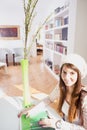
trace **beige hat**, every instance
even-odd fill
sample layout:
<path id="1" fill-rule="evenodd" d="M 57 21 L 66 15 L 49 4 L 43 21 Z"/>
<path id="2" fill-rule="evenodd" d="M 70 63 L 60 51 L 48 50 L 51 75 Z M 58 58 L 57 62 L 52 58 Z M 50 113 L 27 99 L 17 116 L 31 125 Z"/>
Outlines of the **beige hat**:
<path id="1" fill-rule="evenodd" d="M 71 53 L 73 54 L 69 54 L 63 57 L 62 61 L 62 65 L 65 63 L 70 63 L 77 67 L 78 69 L 81 73 L 81 75 L 82 79 L 85 78 L 86 74 L 87 76 L 87 65 L 84 59 L 84 58 L 77 54 L 75 54 Z"/>

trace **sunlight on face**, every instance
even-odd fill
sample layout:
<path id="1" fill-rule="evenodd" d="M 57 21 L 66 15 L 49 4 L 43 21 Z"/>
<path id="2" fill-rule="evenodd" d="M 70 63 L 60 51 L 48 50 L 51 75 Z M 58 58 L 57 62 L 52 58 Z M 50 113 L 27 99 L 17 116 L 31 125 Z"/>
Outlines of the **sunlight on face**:
<path id="1" fill-rule="evenodd" d="M 77 79 L 78 75 L 76 71 L 72 69 L 67 67 L 67 66 L 64 65 L 61 73 L 61 77 L 66 86 L 73 86 L 77 81 Z"/>

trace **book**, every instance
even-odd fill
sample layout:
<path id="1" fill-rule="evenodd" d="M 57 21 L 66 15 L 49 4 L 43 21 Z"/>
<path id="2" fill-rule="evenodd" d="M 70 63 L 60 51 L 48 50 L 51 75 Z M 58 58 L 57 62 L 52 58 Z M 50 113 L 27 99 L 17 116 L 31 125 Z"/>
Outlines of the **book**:
<path id="1" fill-rule="evenodd" d="M 47 111 L 43 111 L 39 113 L 34 116 L 31 116 L 27 118 L 26 117 L 24 114 L 21 118 L 22 124 L 22 130 L 56 130 L 54 128 L 48 127 L 44 128 L 40 126 L 38 122 L 40 121 L 40 119 L 44 118 L 48 118 L 48 114 Z"/>
<path id="2" fill-rule="evenodd" d="M 67 40 L 68 38 L 67 39 L 68 33 L 68 28 L 63 28 L 62 31 L 62 40 Z"/>

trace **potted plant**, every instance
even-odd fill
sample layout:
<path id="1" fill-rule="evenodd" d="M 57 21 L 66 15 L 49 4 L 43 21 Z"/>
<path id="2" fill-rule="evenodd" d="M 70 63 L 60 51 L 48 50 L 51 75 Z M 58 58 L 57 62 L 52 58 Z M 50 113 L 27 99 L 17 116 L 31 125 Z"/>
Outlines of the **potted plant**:
<path id="1" fill-rule="evenodd" d="M 29 35 L 31 31 L 31 27 L 35 16 L 35 9 L 37 4 L 39 0 L 23 0 L 24 16 L 24 35 L 25 33 L 24 40 L 24 59 L 21 60 L 22 71 L 23 79 L 23 103 L 24 107 L 29 107 L 31 104 L 31 97 L 30 90 L 29 81 L 29 77 L 28 73 L 29 75 L 28 71 L 29 73 L 28 68 L 29 68 L 28 65 L 29 67 L 28 56 L 29 54 L 32 46 L 35 42 L 36 37 L 40 31 L 41 29 L 44 25 L 51 15 L 49 15 L 37 30 L 35 34 L 33 36 L 30 44 L 28 46 L 28 42 L 31 37 L 28 37 L 31 35 Z"/>

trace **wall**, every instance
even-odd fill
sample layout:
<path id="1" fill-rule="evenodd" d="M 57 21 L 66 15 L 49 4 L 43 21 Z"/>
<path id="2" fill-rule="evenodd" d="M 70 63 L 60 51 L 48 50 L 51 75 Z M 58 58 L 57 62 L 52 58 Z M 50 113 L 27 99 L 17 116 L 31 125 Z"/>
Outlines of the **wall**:
<path id="1" fill-rule="evenodd" d="M 76 33 L 75 38 L 75 48 L 74 46 L 75 52 L 77 52 L 83 56 L 86 60 L 87 62 L 87 0 L 77 0 L 77 5 L 76 20 L 76 30 L 75 35 Z"/>
<path id="2" fill-rule="evenodd" d="M 4 47 L 5 48 L 23 47 L 24 46 L 23 39 L 24 35 L 23 37 L 23 18 L 24 20 L 23 15 L 23 4 L 21 0 L 3 0 L 0 4 L 0 25 L 19 25 L 20 27 L 20 39 L 18 40 L 0 40 L 0 48 Z M 31 34 L 31 36 L 32 36 L 34 32 L 35 32 L 38 27 L 52 11 L 60 5 L 63 5 L 61 4 L 67 0 L 60 0 L 62 1 L 58 0 L 60 1 L 56 0 L 39 0 L 37 6 L 36 10 L 37 14 L 33 23 Z M 35 54 L 35 49 L 32 50 L 34 51 L 33 54 L 34 56 Z M 33 48 L 37 47 L 35 46 L 33 46 Z"/>
<path id="3" fill-rule="evenodd" d="M 0 25 L 19 25 L 20 27 L 20 39 L 18 40 L 0 40 L 0 48 L 4 47 L 7 48 L 20 47 L 20 46 L 22 47 L 23 46 L 22 35 L 23 18 L 23 14 L 22 3 L 20 3 L 20 0 L 14 1 L 16 0 L 12 1 L 14 0 L 10 1 L 12 0 L 5 0 L 7 1 L 3 0 L 0 5 Z"/>
<path id="4" fill-rule="evenodd" d="M 87 56 L 86 52 L 87 44 L 87 38 L 86 33 L 87 35 L 86 31 L 87 33 L 87 14 L 86 16 L 87 10 L 87 0 L 70 0 L 70 4 L 69 19 L 69 38 L 68 36 L 69 42 L 68 41 L 69 46 L 69 50 L 68 48 L 69 52 L 67 53 L 73 53 L 71 52 L 77 53 L 84 57 L 86 60 L 87 62 Z"/>

